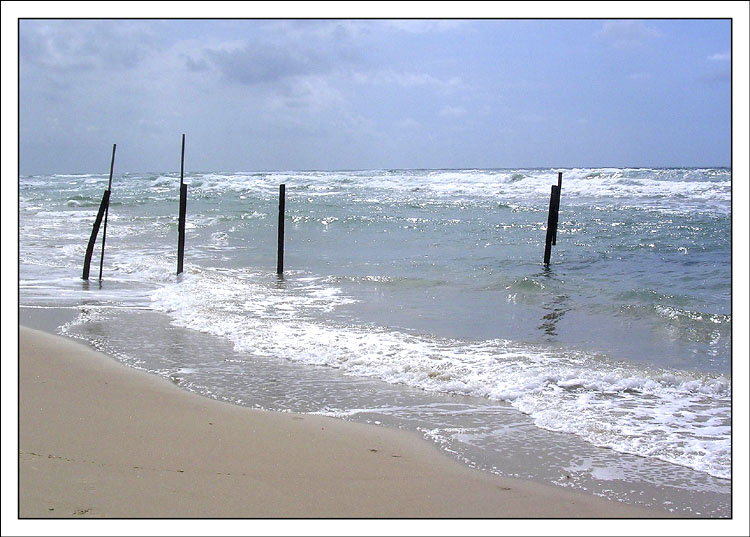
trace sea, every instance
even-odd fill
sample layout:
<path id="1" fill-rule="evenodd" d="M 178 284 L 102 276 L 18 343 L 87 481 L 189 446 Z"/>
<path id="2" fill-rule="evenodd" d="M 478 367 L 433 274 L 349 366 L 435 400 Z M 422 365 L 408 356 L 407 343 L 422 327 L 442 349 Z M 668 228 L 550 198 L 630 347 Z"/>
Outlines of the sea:
<path id="1" fill-rule="evenodd" d="M 88 281 L 81 278 L 87 244 L 110 174 L 102 173 L 19 176 L 19 312 L 54 310 L 65 312 L 65 321 L 53 327 L 56 333 L 83 341 L 130 366 L 163 376 L 188 391 L 251 408 L 321 415 L 403 429 L 419 435 L 462 463 L 495 474 L 542 482 L 686 517 L 731 517 L 732 423 L 732 375 L 731 170 L 726 168 L 545 168 L 537 169 L 395 169 L 346 171 L 188 172 L 184 272 L 176 274 L 180 172 L 114 174 L 102 262 L 100 229 Z M 543 262 L 551 187 L 562 177 L 557 236 L 548 267 Z M 284 273 L 277 274 L 279 190 L 285 184 Z"/>

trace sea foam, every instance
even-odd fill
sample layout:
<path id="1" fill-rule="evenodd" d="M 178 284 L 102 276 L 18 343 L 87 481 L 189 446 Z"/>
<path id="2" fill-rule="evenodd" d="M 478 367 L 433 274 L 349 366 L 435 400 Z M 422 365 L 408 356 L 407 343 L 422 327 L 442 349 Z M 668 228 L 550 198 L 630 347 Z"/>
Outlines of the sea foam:
<path id="1" fill-rule="evenodd" d="M 252 355 L 276 356 L 297 363 L 335 368 L 351 375 L 377 378 L 390 384 L 403 384 L 433 392 L 452 393 L 508 402 L 543 428 L 577 435 L 593 444 L 623 452 L 657 458 L 729 479 L 731 381 L 723 375 L 660 369 L 613 361 L 603 356 L 535 344 L 523 344 L 506 340 L 466 341 L 405 332 L 381 327 L 330 321 L 321 316 L 353 300 L 320 278 L 301 278 L 286 288 L 275 287 L 260 275 L 199 271 L 186 275 L 181 282 L 161 287 L 152 294 L 153 308 L 168 313 L 177 325 L 228 338 L 238 351 Z"/>

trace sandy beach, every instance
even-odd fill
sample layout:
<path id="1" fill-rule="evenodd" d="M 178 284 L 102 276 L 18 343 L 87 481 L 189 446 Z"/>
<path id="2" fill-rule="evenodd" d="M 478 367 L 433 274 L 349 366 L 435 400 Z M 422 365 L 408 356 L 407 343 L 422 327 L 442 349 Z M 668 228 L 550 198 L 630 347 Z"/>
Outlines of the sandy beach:
<path id="1" fill-rule="evenodd" d="M 213 517 L 323 518 L 332 517 L 454 518 L 539 517 L 661 517 L 665 514 L 525 481 L 502 478 L 461 466 L 412 433 L 309 415 L 256 411 L 191 394 L 154 375 L 134 370 L 69 339 L 22 327 L 20 331 L 19 517 L 23 518 L 57 517 L 190 518 Z"/>

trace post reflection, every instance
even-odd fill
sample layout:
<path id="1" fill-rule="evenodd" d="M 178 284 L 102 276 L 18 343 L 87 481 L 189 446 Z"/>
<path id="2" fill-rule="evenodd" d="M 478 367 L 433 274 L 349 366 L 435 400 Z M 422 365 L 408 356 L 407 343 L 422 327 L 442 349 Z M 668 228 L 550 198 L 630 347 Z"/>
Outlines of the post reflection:
<path id="1" fill-rule="evenodd" d="M 537 328 L 543 331 L 548 338 L 553 338 L 557 336 L 558 323 L 563 318 L 566 313 L 572 309 L 569 296 L 566 294 L 554 294 L 542 304 L 542 309 L 547 312 L 541 317 L 541 323 Z M 553 288 L 557 282 L 554 273 L 549 267 L 545 267 L 543 272 L 539 276 L 548 280 L 547 288 Z"/>

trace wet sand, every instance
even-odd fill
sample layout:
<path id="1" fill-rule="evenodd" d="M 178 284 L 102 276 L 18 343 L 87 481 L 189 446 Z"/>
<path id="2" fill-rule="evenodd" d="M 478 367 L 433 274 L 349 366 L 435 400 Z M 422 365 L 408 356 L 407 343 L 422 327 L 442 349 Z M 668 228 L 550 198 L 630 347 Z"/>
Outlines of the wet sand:
<path id="1" fill-rule="evenodd" d="M 159 518 L 629 518 L 663 517 L 667 514 L 554 487 L 492 475 L 462 466 L 413 433 L 324 417 L 253 410 L 191 394 L 156 376 L 132 369 L 77 342 L 21 326 L 19 340 L 19 514 L 21 518 L 75 518 L 82 517 Z"/>

